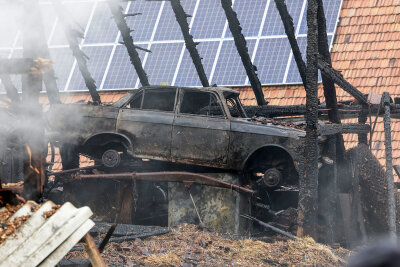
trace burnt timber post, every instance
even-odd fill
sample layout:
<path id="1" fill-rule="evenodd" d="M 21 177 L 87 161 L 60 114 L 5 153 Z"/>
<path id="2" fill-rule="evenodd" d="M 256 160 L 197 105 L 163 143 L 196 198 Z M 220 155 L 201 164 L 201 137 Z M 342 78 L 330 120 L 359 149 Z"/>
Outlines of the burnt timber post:
<path id="1" fill-rule="evenodd" d="M 38 201 L 43 191 L 44 175 L 44 155 L 45 145 L 43 140 L 44 132 L 44 123 L 42 117 L 42 111 L 39 102 L 39 94 L 42 89 L 42 74 L 30 72 L 22 75 L 22 106 L 23 110 L 22 115 L 24 119 L 30 127 L 23 130 L 26 147 L 27 155 L 24 161 L 24 198 Z M 41 38 L 36 31 L 42 27 L 40 10 L 38 4 L 38 0 L 24 1 L 24 8 L 23 12 L 24 16 L 23 33 L 23 57 L 28 58 L 39 58 L 42 48 L 37 38 Z"/>
<path id="2" fill-rule="evenodd" d="M 101 100 L 99 95 L 97 91 L 97 86 L 95 85 L 95 81 L 92 77 L 88 69 L 87 64 L 87 59 L 89 59 L 85 53 L 81 50 L 79 45 L 78 38 L 84 38 L 84 34 L 78 31 L 73 29 L 67 18 L 62 5 L 59 0 L 53 0 L 53 5 L 58 17 L 60 21 L 64 27 L 66 38 L 78 65 L 78 67 L 84 80 L 85 84 L 88 89 L 92 99 L 95 104 L 100 104 Z"/>
<path id="3" fill-rule="evenodd" d="M 307 236 L 316 237 L 317 218 L 318 186 L 318 135 L 317 131 L 318 121 L 318 69 L 317 65 L 318 45 L 318 25 L 317 16 L 318 4 L 317 0 L 308 0 L 307 19 L 308 34 L 307 37 L 307 54 L 306 77 L 306 132 L 304 152 L 304 176 L 300 178 L 299 206 L 298 223 L 298 227 L 297 236 Z M 307 157 L 305 154 L 307 151 Z"/>
<path id="4" fill-rule="evenodd" d="M 392 150 L 391 137 L 390 106 L 390 97 L 388 92 L 384 92 L 382 98 L 383 103 L 384 107 L 384 120 L 385 142 L 386 166 L 386 170 L 388 197 L 389 233 L 390 237 L 396 240 L 396 207 L 394 187 L 394 181 L 392 159 Z"/>
<path id="5" fill-rule="evenodd" d="M 39 10 L 33 10 L 34 16 L 34 20 L 30 21 L 34 25 L 29 25 L 32 32 L 24 34 L 24 39 L 28 38 L 28 45 L 34 47 L 33 50 L 35 50 L 33 58 L 37 58 L 50 59 L 50 54 L 46 40 L 46 39 L 42 17 L 39 7 L 34 7 Z M 60 98 L 58 89 L 54 70 L 51 64 L 47 68 L 43 68 L 39 71 L 42 72 L 40 80 L 43 80 L 46 88 L 46 91 L 50 104 L 56 104 L 60 103 Z M 29 47 L 24 47 L 24 52 L 27 48 L 29 51 Z M 24 57 L 30 57 L 24 54 Z M 33 37 L 26 37 L 31 35 Z M 39 89 L 42 90 L 42 88 Z"/>
<path id="6" fill-rule="evenodd" d="M 128 26 L 125 20 L 125 16 L 123 13 L 118 0 L 111 0 L 107 2 L 110 10 L 113 16 L 113 18 L 121 34 L 123 40 L 123 44 L 124 44 L 128 52 L 129 57 L 132 64 L 133 65 L 142 85 L 145 86 L 150 86 L 147 75 L 144 69 L 140 58 L 138 53 L 136 49 L 138 47 L 134 45 L 133 37 L 130 34 L 131 30 Z M 151 51 L 146 51 L 149 52 Z"/>
<path id="7" fill-rule="evenodd" d="M 209 87 L 208 79 L 205 73 L 203 65 L 201 61 L 202 60 L 196 47 L 198 44 L 193 41 L 193 37 L 190 33 L 189 25 L 187 19 L 191 15 L 186 14 L 179 0 L 170 0 L 171 5 L 173 10 L 175 14 L 176 19 L 181 29 L 185 42 L 186 47 L 191 57 L 203 87 Z"/>
<path id="8" fill-rule="evenodd" d="M 249 55 L 246 41 L 242 33 L 242 29 L 236 13 L 233 9 L 231 0 L 221 0 L 221 3 L 226 15 L 231 33 L 232 33 L 237 50 L 240 56 L 253 90 L 258 104 L 259 106 L 266 105 L 268 102 L 265 101 L 264 96 L 260 82 L 256 72 L 256 68 L 253 64 Z"/>

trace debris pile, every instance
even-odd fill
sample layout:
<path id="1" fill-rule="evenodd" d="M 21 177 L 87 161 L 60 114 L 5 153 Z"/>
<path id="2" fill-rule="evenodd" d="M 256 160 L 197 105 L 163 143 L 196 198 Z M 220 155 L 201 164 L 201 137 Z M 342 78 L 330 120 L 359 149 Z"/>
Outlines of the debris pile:
<path id="1" fill-rule="evenodd" d="M 272 243 L 217 234 L 213 232 L 203 231 L 194 225 L 182 224 L 167 234 L 158 236 L 119 243 L 109 243 L 102 255 L 108 265 L 116 265 L 121 264 L 129 266 L 137 265 L 154 266 L 178 266 L 186 264 L 205 266 L 226 266 L 230 265 L 251 266 L 311 265 L 334 266 L 340 265 L 340 257 L 349 257 L 349 252 L 342 248 L 333 252 L 331 248 L 317 243 L 310 237 L 293 240 L 277 240 Z M 75 251 L 69 253 L 65 258 L 72 259 L 88 258 L 83 251 Z"/>
<path id="2" fill-rule="evenodd" d="M 262 117 L 252 117 L 251 120 L 257 122 L 259 122 L 263 124 L 268 124 L 277 125 L 294 128 L 294 129 L 305 130 L 305 123 L 303 122 L 296 123 L 292 121 L 283 121 L 275 119 Z"/>

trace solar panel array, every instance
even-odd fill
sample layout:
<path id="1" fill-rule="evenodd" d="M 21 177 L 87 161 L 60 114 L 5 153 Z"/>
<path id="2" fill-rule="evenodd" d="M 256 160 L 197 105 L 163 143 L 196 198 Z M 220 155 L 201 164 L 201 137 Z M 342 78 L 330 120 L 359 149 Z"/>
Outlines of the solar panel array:
<path id="1" fill-rule="evenodd" d="M 136 45 L 152 50 L 152 53 L 139 52 L 144 68 L 148 75 L 151 84 L 167 83 L 171 85 L 194 86 L 202 86 L 188 52 L 185 47 L 182 34 L 171 7 L 169 1 L 155 1 L 138 0 L 122 3 L 125 14 L 140 13 L 143 15 L 125 18 L 132 31 L 132 35 Z M 82 50 L 89 56 L 88 67 L 99 89 L 119 89 L 140 87 L 140 82 L 130 61 L 125 47 L 119 43 L 122 39 L 105 1 L 72 0 L 64 2 L 65 9 L 81 28 L 85 36 L 81 43 Z M 262 84 L 274 84 L 297 83 L 301 81 L 280 17 L 273 0 L 233 0 L 233 8 L 238 14 L 251 57 L 258 70 L 258 75 Z M 223 9 L 219 0 L 181 0 L 184 10 L 193 17 L 187 18 L 195 41 L 200 42 L 198 46 L 206 74 L 211 84 L 231 86 L 249 85 L 249 82 L 233 41 Z M 87 90 L 66 40 L 63 29 L 50 3 L 46 2 L 40 4 L 43 16 L 45 31 L 60 90 Z M 17 21 L 22 17 L 21 8 L 12 4 L 13 19 L 7 24 L 1 21 L 9 16 L 10 9 L 2 8 L 0 3 L 0 22 L 8 27 L 0 26 L 0 57 L 20 57 L 22 46 L 21 31 Z M 297 40 L 304 56 L 306 47 L 306 16 L 307 0 L 286 0 L 289 11 L 293 18 Z M 331 46 L 341 6 L 343 0 L 324 0 L 328 35 Z M 13 77 L 17 87 L 20 87 L 19 77 Z"/>

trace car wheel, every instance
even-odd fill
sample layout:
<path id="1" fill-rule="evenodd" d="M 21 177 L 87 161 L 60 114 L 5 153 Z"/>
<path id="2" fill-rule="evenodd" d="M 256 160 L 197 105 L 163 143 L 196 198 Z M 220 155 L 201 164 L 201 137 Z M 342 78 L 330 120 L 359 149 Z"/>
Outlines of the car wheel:
<path id="1" fill-rule="evenodd" d="M 118 151 L 113 149 L 109 149 L 105 151 L 102 156 L 102 162 L 105 167 L 110 168 L 114 168 L 118 167 L 121 161 L 121 159 L 120 155 Z"/>

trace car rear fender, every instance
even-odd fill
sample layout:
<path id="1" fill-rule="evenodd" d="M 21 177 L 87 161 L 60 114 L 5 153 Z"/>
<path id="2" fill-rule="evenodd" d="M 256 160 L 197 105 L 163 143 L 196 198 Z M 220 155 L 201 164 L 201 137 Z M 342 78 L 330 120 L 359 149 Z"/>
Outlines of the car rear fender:
<path id="1" fill-rule="evenodd" d="M 126 135 L 118 133 L 112 132 L 103 132 L 105 133 L 101 133 L 93 135 L 88 138 L 84 141 L 82 145 L 83 147 L 102 146 L 106 146 L 107 144 L 114 143 L 118 143 L 122 145 L 126 150 L 126 151 L 129 155 L 133 156 L 133 146 L 132 142 Z"/>

